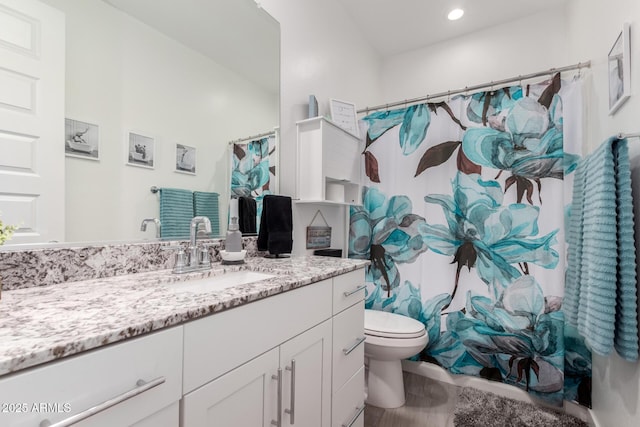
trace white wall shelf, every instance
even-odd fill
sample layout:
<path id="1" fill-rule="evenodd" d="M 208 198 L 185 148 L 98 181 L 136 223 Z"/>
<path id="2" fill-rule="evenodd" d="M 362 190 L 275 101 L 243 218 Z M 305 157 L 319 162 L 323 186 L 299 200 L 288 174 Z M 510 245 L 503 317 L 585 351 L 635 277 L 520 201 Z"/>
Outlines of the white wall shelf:
<path id="1" fill-rule="evenodd" d="M 297 122 L 297 146 L 298 159 L 297 164 L 296 199 L 307 201 L 328 201 L 346 204 L 361 204 L 361 185 L 360 183 L 362 143 L 359 138 L 339 127 L 329 120 L 323 117 L 318 117 Z"/>

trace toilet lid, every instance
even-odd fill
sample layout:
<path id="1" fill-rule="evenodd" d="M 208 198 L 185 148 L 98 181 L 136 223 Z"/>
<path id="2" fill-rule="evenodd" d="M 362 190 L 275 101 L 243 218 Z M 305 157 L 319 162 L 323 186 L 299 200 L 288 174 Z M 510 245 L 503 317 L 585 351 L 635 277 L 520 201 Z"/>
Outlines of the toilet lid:
<path id="1" fill-rule="evenodd" d="M 415 338 L 425 335 L 425 328 L 422 323 L 409 317 L 397 314 L 375 310 L 366 309 L 365 312 L 365 334 L 382 337 L 397 338 Z"/>

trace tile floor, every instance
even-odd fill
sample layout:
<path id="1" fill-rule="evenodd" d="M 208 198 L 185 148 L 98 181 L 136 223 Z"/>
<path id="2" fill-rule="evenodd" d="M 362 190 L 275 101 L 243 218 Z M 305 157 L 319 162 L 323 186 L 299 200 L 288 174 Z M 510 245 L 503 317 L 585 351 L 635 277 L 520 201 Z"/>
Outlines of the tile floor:
<path id="1" fill-rule="evenodd" d="M 454 410 L 461 388 L 459 387 L 410 373 L 404 372 L 406 399 L 405 406 L 395 409 L 384 409 L 367 405 L 364 414 L 364 427 L 453 427 Z"/>

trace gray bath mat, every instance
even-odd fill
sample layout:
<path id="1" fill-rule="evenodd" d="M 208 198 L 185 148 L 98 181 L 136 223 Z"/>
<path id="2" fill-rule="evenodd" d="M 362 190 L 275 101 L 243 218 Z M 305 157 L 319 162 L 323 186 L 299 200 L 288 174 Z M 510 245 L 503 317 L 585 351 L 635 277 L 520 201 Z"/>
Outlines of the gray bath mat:
<path id="1" fill-rule="evenodd" d="M 454 426 L 459 427 L 487 427 L 491 426 L 500 427 L 588 427 L 588 424 L 573 416 L 542 407 L 533 404 L 499 396 L 495 394 L 468 387 L 465 387 L 459 395 L 454 414 Z"/>

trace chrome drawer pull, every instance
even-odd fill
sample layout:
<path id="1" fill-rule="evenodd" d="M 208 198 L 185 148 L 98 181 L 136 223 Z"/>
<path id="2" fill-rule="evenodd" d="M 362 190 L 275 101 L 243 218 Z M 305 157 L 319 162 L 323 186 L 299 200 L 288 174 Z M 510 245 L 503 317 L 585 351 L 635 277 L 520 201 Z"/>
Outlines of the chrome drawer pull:
<path id="1" fill-rule="evenodd" d="M 166 382 L 166 377 L 159 377 L 146 383 L 144 380 L 138 380 L 136 384 L 136 388 L 130 390 L 77 414 L 58 422 L 54 423 L 47 419 L 40 422 L 39 427 L 64 427 L 73 425 L 87 418 L 110 408 L 145 392 Z"/>
<path id="2" fill-rule="evenodd" d="M 353 351 L 361 344 L 366 340 L 366 337 L 360 337 L 362 338 L 358 338 L 354 344 L 351 347 L 343 349 L 343 351 L 344 355 L 348 355 Z"/>
<path id="3" fill-rule="evenodd" d="M 356 413 L 352 419 L 347 423 L 346 424 L 342 424 L 342 427 L 352 427 L 362 412 L 364 411 L 365 407 L 364 405 L 360 407 L 356 407 Z"/>
<path id="4" fill-rule="evenodd" d="M 276 420 L 272 420 L 270 424 L 277 427 L 281 427 L 282 423 L 282 369 L 278 367 L 277 375 L 272 375 L 272 379 L 277 380 L 277 415 Z"/>
<path id="5" fill-rule="evenodd" d="M 345 292 L 343 293 L 344 297 L 348 297 L 362 290 L 366 289 L 366 285 L 363 285 L 358 287 L 354 290 L 349 292 Z"/>
<path id="6" fill-rule="evenodd" d="M 290 415 L 290 423 L 292 426 L 295 422 L 295 385 L 296 381 L 295 377 L 296 373 L 296 363 L 295 359 L 291 359 L 291 367 L 288 366 L 284 369 L 291 371 L 291 392 L 290 405 L 290 409 L 285 409 L 284 412 Z"/>

